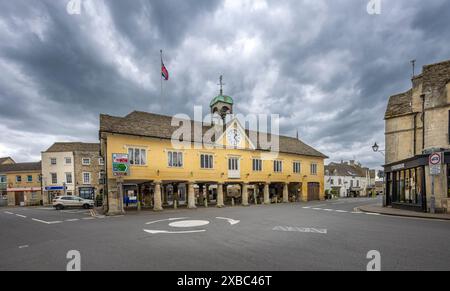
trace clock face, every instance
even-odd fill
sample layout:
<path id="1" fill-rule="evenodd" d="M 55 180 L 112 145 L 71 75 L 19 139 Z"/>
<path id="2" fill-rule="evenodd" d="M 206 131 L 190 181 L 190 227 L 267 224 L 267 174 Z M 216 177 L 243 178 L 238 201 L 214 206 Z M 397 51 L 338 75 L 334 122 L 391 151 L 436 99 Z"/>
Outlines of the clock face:
<path id="1" fill-rule="evenodd" d="M 242 138 L 241 135 L 240 131 L 237 129 L 230 129 L 229 131 L 228 129 L 227 138 L 228 144 L 232 146 L 238 146 L 240 143 Z"/>

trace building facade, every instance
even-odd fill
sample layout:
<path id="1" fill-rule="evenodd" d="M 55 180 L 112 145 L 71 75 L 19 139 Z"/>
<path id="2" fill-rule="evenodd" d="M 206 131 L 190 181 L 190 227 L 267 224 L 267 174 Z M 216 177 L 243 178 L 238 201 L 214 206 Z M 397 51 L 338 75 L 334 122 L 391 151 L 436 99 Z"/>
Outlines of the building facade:
<path id="1" fill-rule="evenodd" d="M 0 165 L 0 176 L 2 177 L 2 181 L 6 184 L 6 194 L 8 206 L 29 206 L 40 205 L 44 202 L 42 201 L 41 182 L 41 162 L 35 163 L 13 163 Z"/>
<path id="2" fill-rule="evenodd" d="M 435 177 L 434 190 L 435 205 L 438 211 L 448 209 L 448 203 L 450 196 L 449 182 L 450 146 L 450 61 L 424 66 L 422 74 L 415 76 L 412 80 L 412 88 L 404 93 L 398 94 L 390 97 L 385 116 L 385 132 L 386 154 L 385 169 L 386 205 L 420 211 L 429 211 L 431 206 L 432 190 L 432 178 L 428 164 L 430 154 L 434 152 L 442 152 L 443 156 L 440 174 Z"/>
<path id="3" fill-rule="evenodd" d="M 350 162 L 331 163 L 325 167 L 325 188 L 329 193 L 342 198 L 345 197 L 367 197 L 375 187 L 375 170 L 371 170 L 368 168 L 362 167 L 361 164 L 357 163 L 353 160 L 349 161 Z"/>
<path id="4" fill-rule="evenodd" d="M 103 161 L 100 157 L 99 152 L 99 143 L 62 142 L 54 144 L 42 154 L 42 166 L 44 203 L 49 205 L 54 197 L 62 195 L 74 195 L 89 199 L 93 199 L 98 195 L 103 195 L 103 185 L 100 184 L 100 177 L 103 170 Z"/>
<path id="5" fill-rule="evenodd" d="M 180 125 L 173 125 L 172 117 L 136 111 L 124 117 L 117 117 L 106 115 L 100 115 L 100 130 L 101 152 L 106 164 L 107 192 L 107 213 L 112 214 L 123 213 L 125 204 L 134 202 L 158 210 L 183 204 L 190 208 L 212 205 L 219 207 L 237 204 L 245 205 L 262 203 L 267 204 L 280 202 L 316 200 L 324 199 L 324 160 L 326 156 L 295 138 L 279 136 L 279 153 L 268 158 L 267 152 L 261 149 L 259 143 L 249 137 L 261 134 L 244 129 L 237 119 L 230 120 L 223 129 L 223 134 L 219 136 L 210 144 L 206 144 L 203 138 L 190 131 L 188 135 L 176 141 L 173 137 L 175 132 L 180 129 Z M 220 93 L 210 104 L 211 112 L 223 118 L 233 112 L 233 99 Z M 112 160 L 119 155 L 126 155 L 129 160 L 129 170 L 125 176 L 116 176 Z M 213 126 L 189 121 L 193 128 L 197 128 L 203 134 L 209 132 Z M 181 147 L 174 147 L 174 142 L 183 142 Z"/>

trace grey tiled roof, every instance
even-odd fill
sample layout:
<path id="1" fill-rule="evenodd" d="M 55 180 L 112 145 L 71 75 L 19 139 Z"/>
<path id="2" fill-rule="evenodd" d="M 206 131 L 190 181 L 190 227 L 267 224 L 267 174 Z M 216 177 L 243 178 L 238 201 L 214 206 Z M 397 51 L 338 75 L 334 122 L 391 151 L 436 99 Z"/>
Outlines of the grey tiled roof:
<path id="1" fill-rule="evenodd" d="M 325 171 L 330 174 L 328 175 L 331 176 L 351 176 L 362 177 L 366 177 L 366 171 L 369 169 L 361 167 L 355 164 L 354 165 L 343 163 L 330 163 L 329 165 L 325 166 Z"/>
<path id="2" fill-rule="evenodd" d="M 101 114 L 100 117 L 100 132 L 104 132 L 124 134 L 151 137 L 167 139 L 172 139 L 172 134 L 177 128 L 177 126 L 171 126 L 172 118 L 173 117 L 144 112 L 135 111 L 124 117 L 118 117 Z M 310 146 L 295 138 L 283 136 L 279 136 L 280 148 L 280 152 L 317 157 L 324 158 L 328 158 L 328 157 Z M 211 126 L 205 126 L 200 123 L 191 121 L 191 128 L 198 126 L 202 128 L 203 134 L 211 128 Z M 203 140 L 197 140 L 193 135 L 190 139 L 197 142 L 201 142 Z M 269 135 L 268 139 L 270 140 L 271 136 Z M 260 149 L 259 145 L 256 146 Z"/>
<path id="3" fill-rule="evenodd" d="M 56 142 L 58 143 L 54 143 L 51 147 L 46 150 L 46 152 L 73 152 L 77 151 L 86 152 L 98 152 L 100 148 L 100 144 L 98 143 L 91 143 L 71 142 Z"/>
<path id="4" fill-rule="evenodd" d="M 29 163 L 18 163 L 12 164 L 0 165 L 0 173 L 16 172 L 35 171 L 40 171 L 41 169 L 41 162 L 33 162 Z"/>

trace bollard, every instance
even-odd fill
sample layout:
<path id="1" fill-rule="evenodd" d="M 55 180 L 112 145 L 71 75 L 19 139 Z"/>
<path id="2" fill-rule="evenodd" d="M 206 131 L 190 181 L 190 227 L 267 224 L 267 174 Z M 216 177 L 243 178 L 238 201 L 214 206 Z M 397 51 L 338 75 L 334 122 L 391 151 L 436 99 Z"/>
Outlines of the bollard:
<path id="1" fill-rule="evenodd" d="M 178 205 L 177 206 L 178 203 L 177 202 L 179 201 L 175 200 L 174 201 L 174 209 L 177 209 Z"/>
<path id="2" fill-rule="evenodd" d="M 233 196 L 231 203 L 232 201 L 232 206 L 235 206 L 235 201 Z"/>
<path id="3" fill-rule="evenodd" d="M 208 202 L 206 198 L 204 200 L 204 204 L 205 208 L 208 208 Z"/>

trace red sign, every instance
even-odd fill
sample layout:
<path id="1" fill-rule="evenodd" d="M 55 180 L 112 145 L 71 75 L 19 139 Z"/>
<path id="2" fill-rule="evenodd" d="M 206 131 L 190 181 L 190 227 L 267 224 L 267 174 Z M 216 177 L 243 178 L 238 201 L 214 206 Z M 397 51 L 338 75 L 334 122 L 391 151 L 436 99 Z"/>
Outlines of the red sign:
<path id="1" fill-rule="evenodd" d="M 432 165 L 437 165 L 441 164 L 442 160 L 442 154 L 440 153 L 434 153 L 430 155 L 429 160 L 429 164 Z"/>

